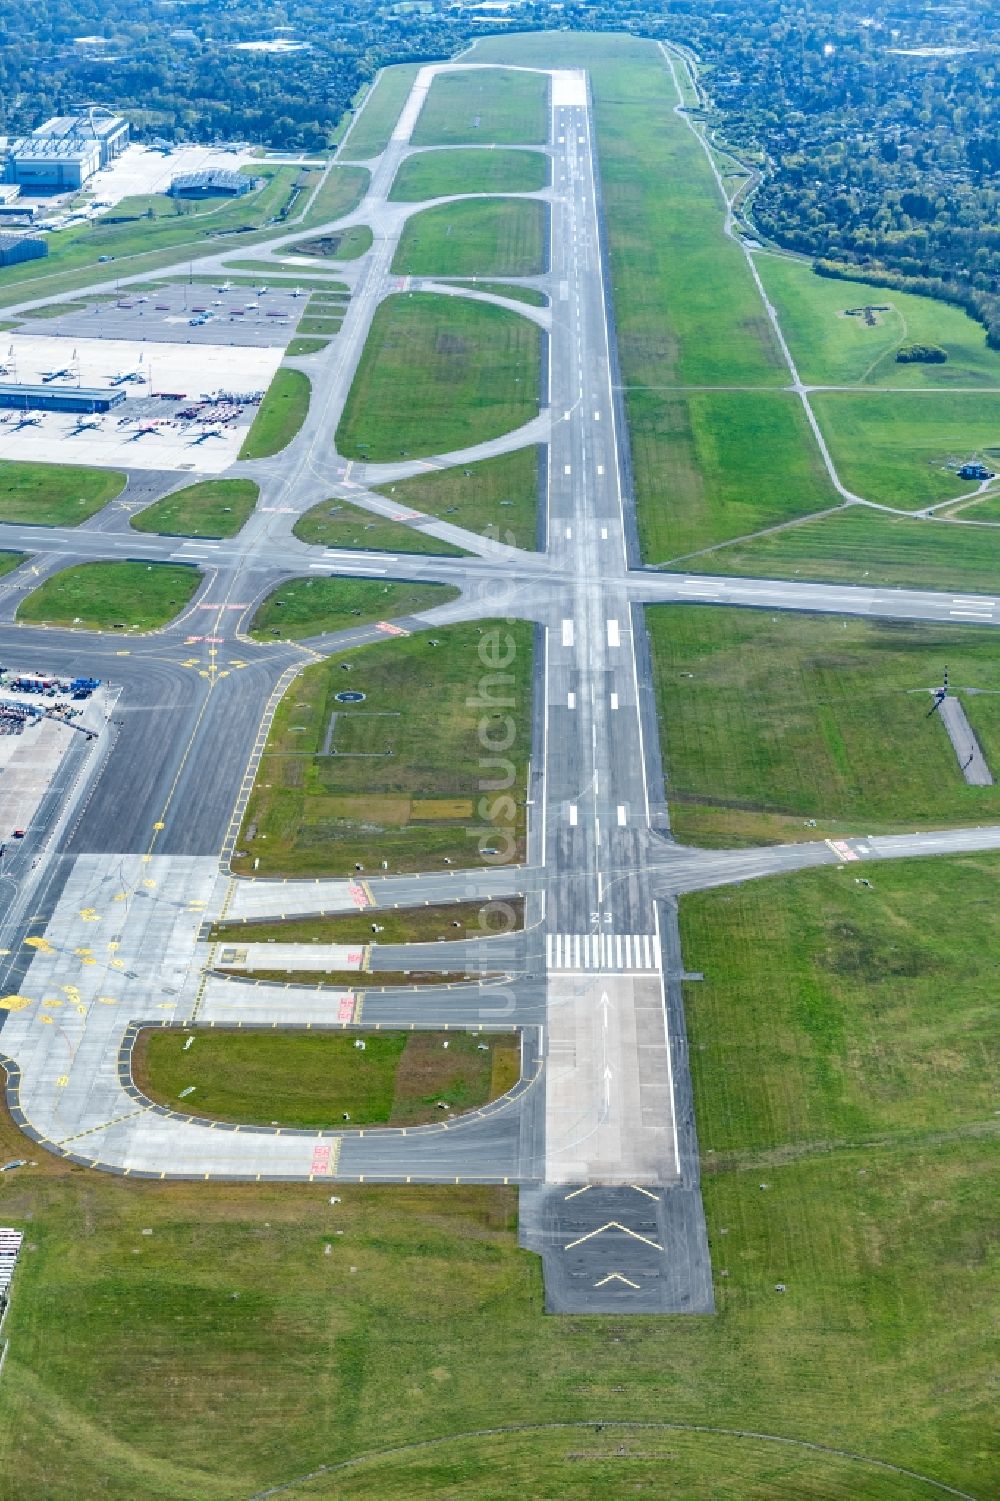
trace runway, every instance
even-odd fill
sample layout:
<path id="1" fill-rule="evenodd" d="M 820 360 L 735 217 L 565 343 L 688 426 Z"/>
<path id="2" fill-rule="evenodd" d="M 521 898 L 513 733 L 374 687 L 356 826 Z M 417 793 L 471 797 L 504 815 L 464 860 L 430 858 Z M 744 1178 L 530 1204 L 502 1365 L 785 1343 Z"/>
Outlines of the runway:
<path id="1" fill-rule="evenodd" d="M 591 113 L 584 74 L 552 72 L 550 238 L 547 378 L 539 417 L 524 429 L 474 450 L 396 466 L 347 465 L 332 442 L 377 306 L 398 288 L 391 259 L 408 215 L 428 205 L 387 202 L 425 91 L 446 65 L 424 66 L 354 222 L 372 225 L 375 244 L 352 271 L 353 293 L 339 337 L 309 365 L 314 399 L 299 435 L 277 458 L 230 466 L 260 484 L 261 503 L 237 539 L 210 543 L 133 533 L 119 504 L 77 529 L 0 525 L 0 548 L 30 553 L 34 575 L 22 568 L 0 580 L 0 648 L 4 660 L 109 679 L 121 693 L 88 767 L 66 765 L 49 807 L 29 833 L 3 923 L 5 1018 L 1 1039 L 14 1118 L 44 1147 L 82 1164 L 136 1177 L 520 1183 L 522 1244 L 542 1254 L 551 1311 L 710 1312 L 713 1302 L 684 1021 L 676 900 L 684 892 L 816 866 L 1000 848 L 1000 827 L 722 851 L 683 848 L 670 840 L 643 606 L 682 603 L 995 626 L 1000 598 L 657 572 L 639 566 L 630 545 L 634 524 Z M 380 638 L 374 625 L 306 641 L 257 643 L 244 634 L 257 602 L 281 580 L 300 575 L 416 579 L 457 585 L 458 600 L 400 622 L 408 630 L 504 614 L 538 623 L 529 851 L 524 865 L 414 875 L 292 881 L 231 878 L 227 864 L 271 711 L 306 663 Z M 147 1101 L 131 1080 L 130 1052 L 139 1026 L 455 1027 L 521 1033 L 522 1080 L 495 1104 L 429 1128 L 307 1131 L 222 1126 Z M 219 975 L 220 951 L 205 936 L 214 918 L 243 922 L 518 896 L 525 900 L 525 931 L 505 937 L 421 945 L 365 945 L 356 986 L 272 985 Z M 200 590 L 183 616 L 161 632 L 141 638 L 17 626 L 16 603 L 48 570 L 107 557 L 182 562 L 202 571 Z M 504 452 L 529 442 L 546 443 L 545 546 L 537 552 L 508 548 L 441 520 L 407 514 L 369 488 L 413 472 Z M 291 534 L 297 516 L 332 494 L 468 550 L 467 558 L 308 547 Z M 423 987 L 381 987 L 378 976 L 412 969 L 444 977 Z M 163 493 L 170 479 L 146 476 L 125 494 Z M 222 253 L 193 262 L 197 273 L 226 271 Z M 80 801 L 60 831 L 60 796 Z M 287 233 L 254 254 L 280 256 Z"/>

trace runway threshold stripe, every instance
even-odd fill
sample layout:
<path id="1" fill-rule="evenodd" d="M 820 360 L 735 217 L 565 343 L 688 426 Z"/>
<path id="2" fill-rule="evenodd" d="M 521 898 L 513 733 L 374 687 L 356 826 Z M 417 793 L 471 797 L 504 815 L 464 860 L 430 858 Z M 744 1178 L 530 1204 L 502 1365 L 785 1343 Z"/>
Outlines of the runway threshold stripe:
<path id="1" fill-rule="evenodd" d="M 608 972 L 623 973 L 655 973 L 658 969 L 658 954 L 654 934 L 623 934 L 600 933 L 576 934 L 548 933 L 546 937 L 546 965 L 552 971 Z"/>

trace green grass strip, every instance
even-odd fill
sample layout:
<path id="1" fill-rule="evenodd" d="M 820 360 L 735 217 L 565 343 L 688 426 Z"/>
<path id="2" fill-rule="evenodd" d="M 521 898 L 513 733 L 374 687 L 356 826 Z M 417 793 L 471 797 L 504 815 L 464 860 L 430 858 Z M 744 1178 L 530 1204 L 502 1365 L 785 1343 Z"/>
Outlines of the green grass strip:
<path id="1" fill-rule="evenodd" d="M 100 561 L 76 565 L 54 575 L 22 600 L 15 617 L 20 623 L 70 626 L 86 630 L 146 632 L 160 628 L 176 616 L 195 594 L 202 577 L 196 568 L 158 563 Z"/>
<path id="2" fill-rule="evenodd" d="M 123 492 L 128 476 L 118 471 L 67 465 L 3 460 L 0 464 L 0 521 L 17 524 L 60 526 L 73 526 L 88 519 Z"/>
<path id="3" fill-rule="evenodd" d="M 534 418 L 538 414 L 541 344 L 538 327 L 510 311 L 492 305 L 422 293 L 390 296 L 378 306 L 337 434 L 337 449 L 346 458 L 378 460 L 443 453 L 497 437 Z"/>
<path id="4" fill-rule="evenodd" d="M 538 200 L 470 199 L 434 206 L 409 217 L 393 258 L 393 270 L 399 274 L 427 276 L 530 276 L 544 272 L 545 229 L 548 216 L 548 205 Z"/>
<path id="5" fill-rule="evenodd" d="M 429 535 L 423 530 L 402 525 L 339 499 L 320 502 L 299 518 L 293 529 L 294 535 L 307 544 L 328 547 L 365 549 L 375 551 L 456 556 L 468 555 L 463 549 Z"/>
<path id="6" fill-rule="evenodd" d="M 406 158 L 400 166 L 389 194 L 390 201 L 414 202 L 437 197 L 475 193 L 501 192 L 506 193 L 539 191 L 549 185 L 550 177 L 549 159 L 543 153 L 523 150 L 456 150 L 427 151 Z"/>
<path id="7" fill-rule="evenodd" d="M 242 528 L 254 509 L 259 493 L 258 486 L 252 481 L 244 479 L 213 479 L 200 482 L 178 491 L 151 505 L 131 519 L 131 526 L 141 532 L 211 538 L 234 537 Z"/>
<path id="8" fill-rule="evenodd" d="M 284 449 L 298 433 L 307 415 L 311 393 L 311 385 L 308 377 L 300 371 L 287 368 L 279 368 L 260 406 L 239 453 L 240 459 L 254 459 L 270 457 Z"/>

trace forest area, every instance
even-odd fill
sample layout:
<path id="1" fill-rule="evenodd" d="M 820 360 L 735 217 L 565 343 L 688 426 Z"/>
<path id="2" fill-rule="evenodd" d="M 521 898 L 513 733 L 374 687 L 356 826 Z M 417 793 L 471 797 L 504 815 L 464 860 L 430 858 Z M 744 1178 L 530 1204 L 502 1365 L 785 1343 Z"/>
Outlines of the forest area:
<path id="1" fill-rule="evenodd" d="M 700 113 L 713 140 L 734 150 L 756 176 L 743 205 L 749 232 L 815 259 L 820 270 L 928 293 L 962 305 L 985 325 L 991 344 L 1000 344 L 1000 18 L 991 0 L 929 6 L 922 0 L 601 0 L 561 5 L 529 0 L 510 9 L 505 23 L 523 29 L 625 30 L 687 47 L 697 58 L 703 94 Z M 282 149 L 325 150 L 336 141 L 352 107 L 382 65 L 448 56 L 499 26 L 496 11 L 440 0 L 288 0 L 266 7 L 258 0 L 157 0 L 143 9 L 123 0 L 35 0 L 27 27 L 23 3 L 0 0 L 0 128 L 15 135 L 53 114 L 93 102 L 124 111 L 138 139 L 247 140 Z"/>

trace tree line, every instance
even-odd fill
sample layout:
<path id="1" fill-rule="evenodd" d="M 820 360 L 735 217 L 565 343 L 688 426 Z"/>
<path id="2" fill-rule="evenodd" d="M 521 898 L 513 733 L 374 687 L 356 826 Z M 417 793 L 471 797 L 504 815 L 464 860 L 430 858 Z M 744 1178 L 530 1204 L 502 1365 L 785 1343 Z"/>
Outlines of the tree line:
<path id="1" fill-rule="evenodd" d="M 744 211 L 764 238 L 817 259 L 825 273 L 858 275 L 878 285 L 903 286 L 957 302 L 985 324 L 990 342 L 1000 347 L 1000 15 L 993 0 L 958 0 L 946 8 L 915 0 L 582 0 L 555 7 L 546 0 L 531 0 L 517 11 L 518 28 L 625 30 L 685 45 L 698 56 L 706 126 L 760 172 L 760 184 Z M 402 6 L 394 0 L 166 0 L 138 9 L 132 0 L 32 0 L 30 28 L 24 24 L 24 0 L 0 0 L 0 128 L 14 134 L 53 114 L 94 102 L 126 112 L 140 138 L 249 140 L 284 149 L 326 149 L 363 86 L 387 63 L 447 57 L 496 24 L 491 15 L 441 0 Z M 280 53 L 239 50 L 239 42 L 276 38 L 307 42 L 307 49 Z"/>

